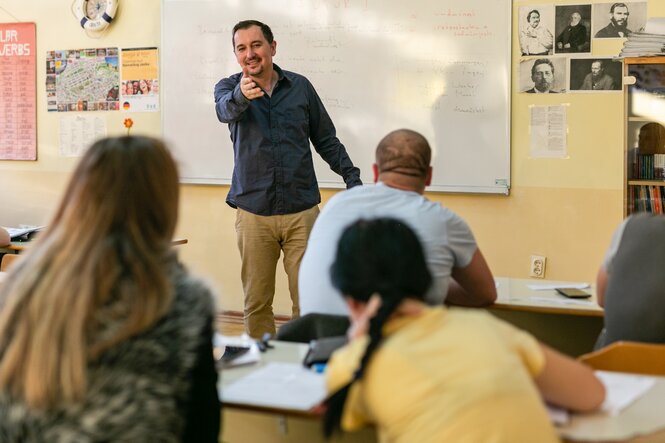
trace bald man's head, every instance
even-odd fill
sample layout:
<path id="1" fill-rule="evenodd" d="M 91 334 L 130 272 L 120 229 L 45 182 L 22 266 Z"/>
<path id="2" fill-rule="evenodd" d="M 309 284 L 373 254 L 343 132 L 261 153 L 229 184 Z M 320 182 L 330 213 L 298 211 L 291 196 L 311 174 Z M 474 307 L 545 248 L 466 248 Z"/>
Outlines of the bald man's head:
<path id="1" fill-rule="evenodd" d="M 373 167 L 376 181 L 380 181 L 389 186 L 400 189 L 423 193 L 426 186 L 430 184 L 432 170 L 430 166 L 431 156 L 431 149 L 426 139 L 420 134 L 414 131 L 406 129 L 401 129 L 392 132 L 385 136 L 379 143 L 376 150 L 376 163 Z"/>
<path id="2" fill-rule="evenodd" d="M 426 177 L 429 169 L 431 158 L 431 149 L 426 139 L 420 134 L 414 131 L 406 129 L 401 129 L 392 132 L 385 136 L 379 143 L 376 150 L 376 163 L 380 173 L 385 173 L 390 172 L 415 177 Z"/>

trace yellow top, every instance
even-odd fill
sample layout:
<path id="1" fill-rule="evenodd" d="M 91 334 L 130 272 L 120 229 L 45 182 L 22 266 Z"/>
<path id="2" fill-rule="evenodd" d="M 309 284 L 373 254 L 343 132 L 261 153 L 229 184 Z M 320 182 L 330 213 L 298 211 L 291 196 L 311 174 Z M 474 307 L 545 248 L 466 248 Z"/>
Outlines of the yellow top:
<path id="1" fill-rule="evenodd" d="M 544 357 L 536 339 L 481 310 L 428 308 L 421 316 L 399 318 L 389 322 L 383 331 L 387 337 L 376 351 L 362 380 L 355 383 L 349 394 L 342 419 L 342 428 L 350 432 L 370 423 L 376 424 L 381 442 L 425 443 L 430 442 L 482 443 L 519 442 L 559 442 L 532 379 L 544 367 Z M 337 351 L 329 363 L 326 375 L 328 390 L 332 393 L 349 381 L 358 364 L 368 342 L 364 337 Z"/>

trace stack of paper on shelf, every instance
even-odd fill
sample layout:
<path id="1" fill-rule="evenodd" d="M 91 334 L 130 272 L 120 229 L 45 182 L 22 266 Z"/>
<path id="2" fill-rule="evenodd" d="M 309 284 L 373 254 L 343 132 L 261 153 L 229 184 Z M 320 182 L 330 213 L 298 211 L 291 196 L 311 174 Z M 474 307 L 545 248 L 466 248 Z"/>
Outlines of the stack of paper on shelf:
<path id="1" fill-rule="evenodd" d="M 665 18 L 649 18 L 643 31 L 635 32 L 631 33 L 627 38 L 619 55 L 621 57 L 631 57 L 652 56 L 665 55 Z"/>

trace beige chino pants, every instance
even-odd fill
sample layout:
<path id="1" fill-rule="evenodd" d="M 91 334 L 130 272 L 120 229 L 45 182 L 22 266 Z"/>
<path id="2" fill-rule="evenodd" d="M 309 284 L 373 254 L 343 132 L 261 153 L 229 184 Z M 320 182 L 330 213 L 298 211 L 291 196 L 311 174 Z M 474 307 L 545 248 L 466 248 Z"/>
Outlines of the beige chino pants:
<path id="1" fill-rule="evenodd" d="M 237 242 L 241 257 L 241 277 L 244 294 L 244 321 L 246 333 L 255 338 L 259 338 L 266 332 L 274 335 L 276 331 L 272 306 L 275 290 L 276 267 L 282 250 L 284 254 L 283 263 L 288 279 L 289 292 L 292 303 L 292 316 L 296 319 L 299 315 L 298 272 L 311 230 L 319 212 L 318 205 L 307 210 L 293 214 L 269 216 L 256 215 L 238 208 L 236 219 Z"/>

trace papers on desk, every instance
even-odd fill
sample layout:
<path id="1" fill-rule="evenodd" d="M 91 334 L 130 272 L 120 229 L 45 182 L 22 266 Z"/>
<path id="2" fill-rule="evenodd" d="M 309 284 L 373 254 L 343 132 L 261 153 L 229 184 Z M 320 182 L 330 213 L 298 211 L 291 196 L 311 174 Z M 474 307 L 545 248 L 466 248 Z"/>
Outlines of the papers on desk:
<path id="1" fill-rule="evenodd" d="M 528 298 L 529 301 L 537 303 L 542 303 L 548 305 L 553 305 L 557 304 L 564 305 L 595 306 L 597 306 L 596 302 L 589 300 L 582 300 L 558 298 L 532 296 Z"/>
<path id="2" fill-rule="evenodd" d="M 631 404 L 644 395 L 654 386 L 656 380 L 652 377 L 636 374 L 602 371 L 595 371 L 596 375 L 604 385 L 606 390 L 606 396 L 605 400 L 601 406 L 600 411 L 609 415 L 615 416 Z M 570 419 L 570 413 L 564 409 L 551 405 L 547 405 L 547 410 L 551 421 L 556 425 L 564 425 L 568 423 Z"/>
<path id="3" fill-rule="evenodd" d="M 239 403 L 258 406 L 280 408 L 303 411 L 308 411 L 323 401 L 326 396 L 326 392 L 324 376 L 307 369 L 302 365 L 297 363 L 271 363 L 222 388 L 220 395 L 222 402 Z"/>
<path id="4" fill-rule="evenodd" d="M 7 227 L 2 227 L 7 231 L 9 235 L 12 240 L 28 235 L 44 228 L 44 226 L 31 226 L 29 227 L 21 227 L 17 228 Z"/>
<path id="5" fill-rule="evenodd" d="M 646 393 L 655 384 L 655 380 L 651 377 L 641 375 L 624 373 L 601 371 L 596 371 L 596 374 L 605 386 L 606 390 L 606 398 L 601 408 L 602 411 L 612 415 L 616 415 Z"/>
<path id="6" fill-rule="evenodd" d="M 588 283 L 571 283 L 565 284 L 561 283 L 555 284 L 547 283 L 549 284 L 529 284 L 525 285 L 530 289 L 535 290 L 555 290 L 556 288 L 575 289 L 583 289 L 591 287 Z"/>
<path id="7" fill-rule="evenodd" d="M 227 368 L 230 367 L 245 365 L 256 363 L 261 360 L 260 351 L 256 342 L 246 335 L 238 336 L 225 336 L 215 332 L 213 339 L 213 353 L 219 366 Z M 248 351 L 231 359 L 222 358 L 226 352 L 226 347 L 248 348 Z"/>

